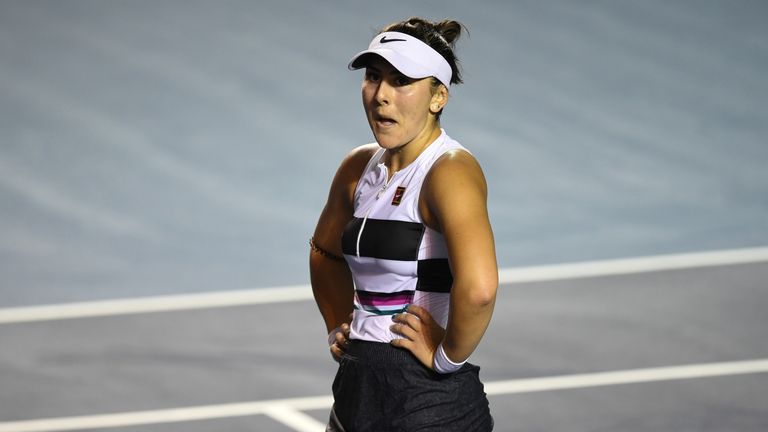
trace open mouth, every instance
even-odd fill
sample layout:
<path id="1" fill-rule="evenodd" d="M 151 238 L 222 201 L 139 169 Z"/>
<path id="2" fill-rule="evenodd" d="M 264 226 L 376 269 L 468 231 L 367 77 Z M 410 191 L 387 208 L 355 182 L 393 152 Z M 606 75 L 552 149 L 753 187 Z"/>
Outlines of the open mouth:
<path id="1" fill-rule="evenodd" d="M 397 123 L 394 119 L 387 117 L 379 115 L 374 115 L 374 119 L 375 123 L 381 126 L 386 127 L 395 125 Z"/>

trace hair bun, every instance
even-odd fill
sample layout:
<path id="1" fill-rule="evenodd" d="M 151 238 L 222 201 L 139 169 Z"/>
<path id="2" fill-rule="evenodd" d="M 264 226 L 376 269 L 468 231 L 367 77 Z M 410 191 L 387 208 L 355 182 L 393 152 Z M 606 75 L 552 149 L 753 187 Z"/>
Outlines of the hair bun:
<path id="1" fill-rule="evenodd" d="M 390 31 L 408 34 L 424 42 L 431 47 L 446 59 L 451 67 L 452 71 L 451 84 L 455 84 L 462 83 L 461 73 L 459 69 L 459 63 L 453 51 L 456 42 L 462 32 L 462 28 L 466 31 L 466 27 L 457 21 L 447 19 L 440 21 L 433 22 L 420 17 L 411 17 L 403 21 L 393 23 L 384 27 L 380 32 Z"/>
<path id="2" fill-rule="evenodd" d="M 437 32 L 444 38 L 447 43 L 453 47 L 455 45 L 455 41 L 459 38 L 462 32 L 463 25 L 457 21 L 453 20 L 443 20 L 433 24 Z"/>

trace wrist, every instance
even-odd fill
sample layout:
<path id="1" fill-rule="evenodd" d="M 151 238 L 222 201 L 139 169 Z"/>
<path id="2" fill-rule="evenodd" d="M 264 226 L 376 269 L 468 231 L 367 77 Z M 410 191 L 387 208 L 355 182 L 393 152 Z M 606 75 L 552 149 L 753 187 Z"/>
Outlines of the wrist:
<path id="1" fill-rule="evenodd" d="M 467 360 L 457 363 L 448 358 L 441 343 L 437 348 L 435 352 L 433 363 L 433 369 L 437 372 L 441 374 L 446 374 L 455 372 L 461 368 Z"/>

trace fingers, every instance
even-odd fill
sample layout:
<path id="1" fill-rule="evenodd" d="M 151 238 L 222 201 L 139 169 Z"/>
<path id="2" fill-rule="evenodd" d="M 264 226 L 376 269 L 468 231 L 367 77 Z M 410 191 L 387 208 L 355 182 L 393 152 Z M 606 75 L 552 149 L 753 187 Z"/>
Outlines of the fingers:
<path id="1" fill-rule="evenodd" d="M 350 334 L 350 326 L 345 323 L 340 326 L 340 331 L 335 334 L 335 339 L 337 343 L 343 344 L 347 342 L 349 338 Z"/>
<path id="2" fill-rule="evenodd" d="M 338 362 L 341 357 L 343 356 L 344 352 L 337 344 L 335 344 L 330 347 L 330 351 L 333 358 L 335 360 Z"/>
<path id="3" fill-rule="evenodd" d="M 410 304 L 407 309 L 407 313 L 417 317 L 420 321 L 427 321 L 432 319 L 431 314 L 424 308 L 414 304 Z"/>
<path id="4" fill-rule="evenodd" d="M 348 344 L 349 343 L 350 329 L 349 325 L 345 323 L 341 325 L 341 331 L 335 334 L 335 343 L 332 345 L 335 346 L 343 352 Z"/>
<path id="5" fill-rule="evenodd" d="M 335 342 L 333 345 L 342 347 L 343 346 L 346 344 L 346 337 L 341 333 L 337 333 L 336 335 Z"/>
<path id="6" fill-rule="evenodd" d="M 391 326 L 390 329 L 393 332 L 406 338 L 410 340 L 415 340 L 418 335 L 418 331 L 409 325 L 400 323 L 396 323 Z"/>
<path id="7" fill-rule="evenodd" d="M 432 368 L 435 349 L 443 338 L 445 331 L 433 318 L 425 308 L 414 305 L 410 305 L 405 312 L 393 315 L 392 320 L 394 322 L 390 328 L 392 332 L 402 336 L 402 338 L 392 340 L 391 343 L 395 347 L 407 349 L 427 367 Z"/>
<path id="8" fill-rule="evenodd" d="M 349 343 L 350 331 L 350 327 L 347 323 L 343 323 L 332 335 L 332 338 L 329 339 L 330 345 L 330 351 L 334 360 L 338 362 L 346 352 L 346 349 Z"/>
<path id="9" fill-rule="evenodd" d="M 402 313 L 393 315 L 392 319 L 395 323 L 390 328 L 391 331 L 402 336 L 408 340 L 415 341 L 422 336 L 421 334 L 424 329 L 422 320 L 417 316 L 410 313 Z"/>
<path id="10" fill-rule="evenodd" d="M 389 343 L 393 346 L 410 350 L 413 345 L 413 341 L 406 339 L 394 339 Z"/>
<path id="11" fill-rule="evenodd" d="M 390 327 L 391 330 L 397 333 L 405 335 L 407 334 L 412 335 L 421 331 L 422 327 L 421 319 L 408 313 L 394 314 L 392 320 L 396 323 Z"/>
<path id="12" fill-rule="evenodd" d="M 330 350 L 333 358 L 338 362 L 345 353 L 349 342 L 349 341 L 341 332 L 336 334 L 336 339 L 334 343 L 330 346 Z"/>
<path id="13" fill-rule="evenodd" d="M 341 329 L 343 334 L 346 339 L 349 339 L 350 332 L 350 328 L 349 324 L 345 323 L 344 322 L 341 326 Z"/>

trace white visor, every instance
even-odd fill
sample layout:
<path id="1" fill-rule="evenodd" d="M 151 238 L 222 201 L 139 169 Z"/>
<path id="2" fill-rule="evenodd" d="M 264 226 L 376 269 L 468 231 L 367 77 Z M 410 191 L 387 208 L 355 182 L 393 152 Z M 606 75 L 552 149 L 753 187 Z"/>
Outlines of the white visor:
<path id="1" fill-rule="evenodd" d="M 438 79 L 446 88 L 450 88 L 452 69 L 444 57 L 428 45 L 415 37 L 399 32 L 384 32 L 373 38 L 367 50 L 361 52 L 355 55 L 347 65 L 350 70 L 360 69 L 366 66 L 362 58 L 365 54 L 377 54 L 386 60 L 400 72 L 410 78 L 419 79 L 432 76 Z"/>

